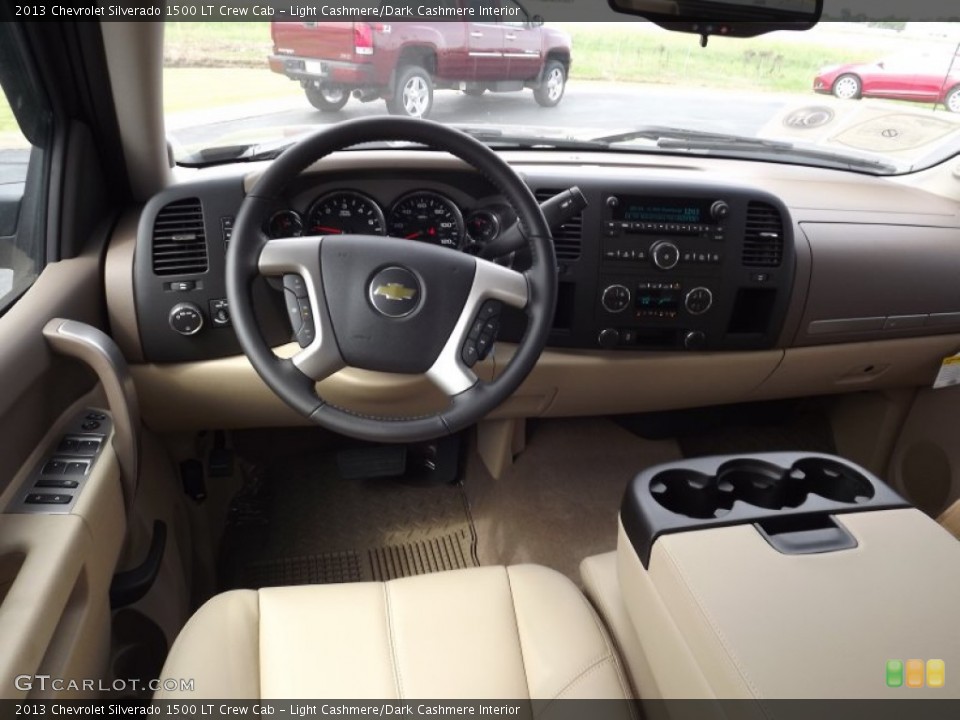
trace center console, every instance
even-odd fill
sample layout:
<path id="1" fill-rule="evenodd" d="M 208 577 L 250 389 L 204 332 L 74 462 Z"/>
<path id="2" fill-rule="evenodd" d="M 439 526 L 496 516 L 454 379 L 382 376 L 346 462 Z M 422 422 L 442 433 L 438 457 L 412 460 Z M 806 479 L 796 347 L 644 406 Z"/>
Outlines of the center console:
<path id="1" fill-rule="evenodd" d="M 581 217 L 583 250 L 576 262 L 560 263 L 559 300 L 551 345 L 589 349 L 632 350 L 735 350 L 771 348 L 778 340 L 792 289 L 794 272 L 793 225 L 786 207 L 779 199 L 761 191 L 689 184 L 631 183 L 592 186 L 589 179 L 579 185 L 590 204 Z M 567 246 L 557 245 L 560 257 Z M 564 227 L 555 234 L 565 239 Z"/>
<path id="2" fill-rule="evenodd" d="M 960 664 L 960 621 L 955 610 L 960 600 L 960 544 L 933 520 L 909 505 L 872 474 L 840 458 L 816 454 L 779 453 L 738 457 L 699 458 L 648 469 L 633 479 L 623 501 L 617 552 L 583 561 L 584 584 L 617 640 L 640 698 L 838 699 L 959 698 L 960 686 L 946 672 Z"/>

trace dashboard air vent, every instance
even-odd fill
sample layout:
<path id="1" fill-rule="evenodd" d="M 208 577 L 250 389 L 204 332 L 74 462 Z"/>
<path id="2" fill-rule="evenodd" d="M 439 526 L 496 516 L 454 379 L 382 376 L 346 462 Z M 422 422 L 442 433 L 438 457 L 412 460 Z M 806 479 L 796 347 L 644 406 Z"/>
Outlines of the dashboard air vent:
<path id="1" fill-rule="evenodd" d="M 206 272 L 208 268 L 208 262 L 203 213 L 200 200 L 196 198 L 189 198 L 168 204 L 158 212 L 154 226 L 152 252 L 154 273 L 159 276 L 194 274 Z"/>
<path id="2" fill-rule="evenodd" d="M 752 267 L 780 267 L 783 256 L 784 232 L 782 219 L 778 209 L 764 202 L 751 202 L 748 206 L 742 257 L 742 265 Z"/>
<path id="3" fill-rule="evenodd" d="M 581 248 L 583 217 L 581 212 L 565 223 L 553 233 L 556 256 L 558 260 L 572 261 L 580 259 Z M 559 193 L 563 189 L 548 189 L 542 188 L 536 190 L 534 194 L 539 203 Z"/>

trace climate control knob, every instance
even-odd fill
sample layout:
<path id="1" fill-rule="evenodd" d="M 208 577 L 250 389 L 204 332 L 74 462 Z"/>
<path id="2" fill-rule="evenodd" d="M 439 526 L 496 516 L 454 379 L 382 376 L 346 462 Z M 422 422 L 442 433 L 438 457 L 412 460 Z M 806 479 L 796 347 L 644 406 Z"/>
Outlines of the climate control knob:
<path id="1" fill-rule="evenodd" d="M 601 347 L 609 349 L 617 347 L 620 342 L 620 334 L 618 330 L 612 328 L 608 328 L 599 332 L 598 341 Z"/>
<path id="2" fill-rule="evenodd" d="M 204 322 L 204 317 L 202 311 L 196 304 L 188 302 L 184 302 L 176 305 L 171 309 L 168 318 L 169 323 L 172 329 L 178 333 L 185 336 L 191 336 L 196 334 L 202 329 Z"/>
<path id="3" fill-rule="evenodd" d="M 687 293 L 685 299 L 685 306 L 688 312 L 692 315 L 701 315 L 705 313 L 712 307 L 713 301 L 713 296 L 711 291 L 705 287 L 696 287 Z"/>
<path id="4" fill-rule="evenodd" d="M 601 303 L 606 310 L 611 313 L 619 313 L 625 310 L 629 305 L 631 298 L 631 294 L 629 289 L 622 284 L 611 285 L 604 289 L 601 298 Z"/>
<path id="5" fill-rule="evenodd" d="M 663 270 L 669 270 L 674 268 L 678 263 L 680 259 L 680 252 L 678 248 L 674 243 L 666 241 L 662 241 L 654 244 L 651 249 L 651 256 L 654 264 L 659 268 Z"/>
<path id="6" fill-rule="evenodd" d="M 687 350 L 701 350 L 705 348 L 706 344 L 706 336 L 704 332 L 700 331 L 691 331 L 686 333 L 683 340 L 684 346 Z"/>

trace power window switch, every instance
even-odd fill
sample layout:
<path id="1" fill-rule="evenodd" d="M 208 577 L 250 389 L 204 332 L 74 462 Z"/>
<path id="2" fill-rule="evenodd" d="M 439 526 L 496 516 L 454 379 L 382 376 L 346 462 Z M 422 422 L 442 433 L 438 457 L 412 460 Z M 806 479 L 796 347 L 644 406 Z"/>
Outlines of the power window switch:
<path id="1" fill-rule="evenodd" d="M 62 475 L 66 473 L 68 462 L 61 460 L 48 460 L 42 468 L 41 474 L 45 476 L 51 476 Z"/>
<path id="2" fill-rule="evenodd" d="M 63 438 L 59 444 L 56 452 L 68 455 L 77 453 L 80 448 L 80 441 L 74 438 Z"/>
<path id="3" fill-rule="evenodd" d="M 67 463 L 64 475 L 83 475 L 87 472 L 88 463 L 76 461 Z"/>
<path id="4" fill-rule="evenodd" d="M 42 479 L 36 482 L 35 486 L 39 488 L 49 488 L 72 489 L 76 489 L 80 481 L 68 479 Z"/>
<path id="5" fill-rule="evenodd" d="M 57 505 L 69 504 L 74 496 L 67 494 L 35 493 L 31 493 L 26 496 L 25 501 L 26 504 L 34 504 Z"/>
<path id="6" fill-rule="evenodd" d="M 92 456 L 96 454 L 100 447 L 100 440 L 83 440 L 79 441 L 77 450 L 79 454 Z"/>

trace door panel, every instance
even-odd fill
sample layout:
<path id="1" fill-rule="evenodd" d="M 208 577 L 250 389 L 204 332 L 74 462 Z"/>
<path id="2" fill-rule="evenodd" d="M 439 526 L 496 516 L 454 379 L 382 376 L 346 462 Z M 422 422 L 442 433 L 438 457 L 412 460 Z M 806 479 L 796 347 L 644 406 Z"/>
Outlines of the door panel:
<path id="1" fill-rule="evenodd" d="M 507 72 L 509 79 L 520 80 L 526 80 L 534 78 L 538 75 L 541 65 L 541 29 L 531 25 L 525 11 L 513 0 L 503 0 L 505 7 L 513 7 L 518 8 L 520 12 L 516 17 L 520 19 L 516 21 L 506 21 L 502 23 L 504 30 L 504 57 L 507 62 Z"/>
<path id="2" fill-rule="evenodd" d="M 471 22 L 467 24 L 469 56 L 469 75 L 461 79 L 470 80 L 492 80 L 503 79 L 504 75 L 502 54 L 503 48 L 503 30 L 497 23 Z"/>

